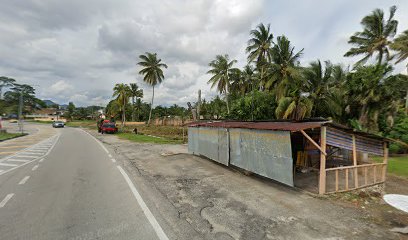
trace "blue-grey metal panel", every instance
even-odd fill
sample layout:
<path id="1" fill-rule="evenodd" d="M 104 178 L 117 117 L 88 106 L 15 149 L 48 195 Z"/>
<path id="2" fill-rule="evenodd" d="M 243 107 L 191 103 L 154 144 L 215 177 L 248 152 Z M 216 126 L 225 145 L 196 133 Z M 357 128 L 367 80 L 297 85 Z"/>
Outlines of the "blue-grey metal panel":
<path id="1" fill-rule="evenodd" d="M 229 162 L 229 143 L 228 130 L 224 128 L 197 127 L 196 127 L 189 127 L 188 131 L 189 143 L 189 152 L 198 155 L 202 155 L 220 163 L 228 166 Z"/>
<path id="2" fill-rule="evenodd" d="M 195 128 L 189 127 L 188 130 L 188 152 L 192 154 L 197 153 L 198 149 L 198 142 L 199 132 L 199 128 Z"/>
<path id="3" fill-rule="evenodd" d="M 290 186 L 294 186 L 293 181 L 293 164 L 291 148 L 290 131 L 277 131 L 263 130 L 230 128 L 230 164 L 280 182 Z"/>

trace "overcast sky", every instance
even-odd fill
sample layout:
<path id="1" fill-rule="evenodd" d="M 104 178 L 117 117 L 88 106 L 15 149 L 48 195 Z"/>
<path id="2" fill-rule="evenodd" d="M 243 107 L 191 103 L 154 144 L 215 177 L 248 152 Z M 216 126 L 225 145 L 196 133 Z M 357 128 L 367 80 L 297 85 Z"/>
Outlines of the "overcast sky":
<path id="1" fill-rule="evenodd" d="M 115 83 L 138 83 L 144 90 L 146 101 L 150 101 L 152 88 L 142 83 L 142 76 L 138 75 L 138 56 L 146 51 L 156 52 L 169 67 L 165 72 L 165 81 L 157 87 L 155 105 L 165 105 L 178 104 L 185 106 L 187 101 L 195 101 L 198 89 L 201 89 L 205 98 L 210 99 L 216 94 L 216 90 L 209 87 L 206 83 L 210 76 L 206 74 L 209 62 L 218 54 L 229 54 L 231 58 L 239 60 L 237 66 L 243 66 L 246 62 L 245 49 L 250 30 L 260 23 L 270 24 L 274 37 L 285 34 L 297 49 L 305 48 L 301 63 L 306 64 L 316 59 L 327 60 L 337 63 L 349 64 L 354 60 L 342 57 L 350 46 L 346 43 L 350 35 L 361 30 L 360 19 L 376 8 L 383 8 L 388 15 L 389 6 L 396 4 L 398 8 L 396 18 L 399 22 L 398 33 L 408 28 L 408 1 L 366 0 L 348 0 L 334 1 L 320 0 L 290 1 L 236 0 L 213 1 L 207 0 L 174 0 L 164 1 L 148 0 L 144 1 L 132 0 L 71 0 L 67 1 L 47 0 L 0 0 L 0 75 L 11 77 L 22 83 L 34 84 L 37 91 L 37 96 L 42 99 L 50 99 L 60 104 L 72 101 L 79 107 L 94 104 L 105 104 L 111 99 L 112 89 Z M 395 71 L 402 72 L 404 68 L 401 63 Z"/>

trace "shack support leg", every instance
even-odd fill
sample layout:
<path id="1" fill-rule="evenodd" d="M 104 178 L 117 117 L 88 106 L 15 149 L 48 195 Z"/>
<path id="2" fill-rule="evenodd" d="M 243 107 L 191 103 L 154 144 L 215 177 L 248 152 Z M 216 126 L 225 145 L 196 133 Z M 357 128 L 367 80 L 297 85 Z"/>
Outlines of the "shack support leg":
<path id="1" fill-rule="evenodd" d="M 355 136 L 353 133 L 352 138 L 352 148 L 353 162 L 353 166 L 355 166 L 354 171 L 354 178 L 355 188 L 358 188 L 358 170 L 356 166 L 357 166 L 357 159 L 356 142 Z"/>
<path id="2" fill-rule="evenodd" d="M 326 127 L 324 126 L 321 127 L 320 147 L 321 148 L 320 155 L 320 165 L 319 184 L 319 194 L 325 194 L 326 190 L 326 155 L 323 153 L 326 153 Z"/>
<path id="3" fill-rule="evenodd" d="M 386 174 L 388 162 L 388 149 L 387 144 L 388 143 L 384 142 L 384 157 L 383 162 L 384 164 L 382 170 L 382 181 L 385 181 L 386 179 Z"/>

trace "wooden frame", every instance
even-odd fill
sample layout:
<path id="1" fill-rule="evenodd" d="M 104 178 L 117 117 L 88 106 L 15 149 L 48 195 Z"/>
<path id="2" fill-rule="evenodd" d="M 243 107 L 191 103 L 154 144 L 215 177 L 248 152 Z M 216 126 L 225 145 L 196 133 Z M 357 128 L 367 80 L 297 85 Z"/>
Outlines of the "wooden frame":
<path id="1" fill-rule="evenodd" d="M 325 194 L 326 190 L 326 132 L 327 128 L 324 126 L 321 127 L 320 146 L 320 165 L 319 184 L 319 194 Z"/>

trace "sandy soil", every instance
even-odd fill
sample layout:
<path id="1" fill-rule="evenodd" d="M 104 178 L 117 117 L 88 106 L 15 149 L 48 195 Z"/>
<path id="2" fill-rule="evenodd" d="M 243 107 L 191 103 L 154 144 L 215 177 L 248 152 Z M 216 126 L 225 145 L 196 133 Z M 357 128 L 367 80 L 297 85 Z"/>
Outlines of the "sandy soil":
<path id="1" fill-rule="evenodd" d="M 186 145 L 163 145 L 141 144 L 119 139 L 113 135 L 99 135 L 94 132 L 90 132 L 106 144 L 113 148 L 127 170 L 134 173 L 135 182 L 139 181 L 143 192 L 154 195 L 147 198 L 154 202 L 157 211 L 152 211 L 162 217 L 166 223 L 173 231 L 173 238 L 180 239 L 401 239 L 405 236 L 389 231 L 394 227 L 400 227 L 408 224 L 408 222 L 403 213 L 391 208 L 381 201 L 379 197 L 374 197 L 369 201 L 361 203 L 361 198 L 356 203 L 348 199 L 338 198 L 320 198 L 289 187 L 283 186 L 275 182 L 254 176 L 247 176 L 234 169 L 225 167 L 210 160 L 188 154 Z M 388 191 L 401 191 L 398 182 L 390 181 Z"/>

